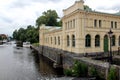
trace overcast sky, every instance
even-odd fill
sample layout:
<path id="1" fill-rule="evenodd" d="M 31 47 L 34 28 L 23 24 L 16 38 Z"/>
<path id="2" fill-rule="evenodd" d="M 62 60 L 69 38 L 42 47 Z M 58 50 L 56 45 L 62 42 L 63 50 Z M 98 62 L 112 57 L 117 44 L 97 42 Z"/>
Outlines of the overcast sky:
<path id="1" fill-rule="evenodd" d="M 62 10 L 65 9 L 73 4 L 77 0 L 0 0 L 0 34 L 3 33 L 3 34 L 12 35 L 12 34 L 15 29 L 19 29 L 21 27 L 26 28 L 27 25 L 35 25 L 35 21 L 38 17 L 42 15 L 42 12 L 49 10 L 49 9 L 56 10 L 59 16 L 62 17 L 63 15 L 63 14 Z M 87 5 L 94 10 L 99 11 L 111 13 L 117 13 L 120 9 L 120 0 L 84 0 L 86 5 Z"/>

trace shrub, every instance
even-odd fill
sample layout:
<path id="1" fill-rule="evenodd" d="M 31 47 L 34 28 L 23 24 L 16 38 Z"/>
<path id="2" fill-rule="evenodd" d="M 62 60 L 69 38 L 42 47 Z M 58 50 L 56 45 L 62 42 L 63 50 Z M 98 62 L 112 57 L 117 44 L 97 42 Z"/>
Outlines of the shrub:
<path id="1" fill-rule="evenodd" d="M 115 68 L 110 68 L 110 70 L 108 76 L 108 80 L 117 80 L 116 72 Z"/>
<path id="2" fill-rule="evenodd" d="M 64 72 L 65 75 L 68 76 L 72 76 L 72 70 L 70 69 L 65 69 Z"/>
<path id="3" fill-rule="evenodd" d="M 92 76 L 97 77 L 98 75 L 98 73 L 96 69 L 97 68 L 91 67 L 89 73 L 90 71 L 90 76 Z"/>
<path id="4" fill-rule="evenodd" d="M 73 71 L 72 69 L 73 73 L 73 75 L 77 77 L 81 77 L 79 76 L 83 77 L 87 76 L 88 72 L 88 68 L 87 65 L 78 61 L 76 61 L 73 67 Z"/>
<path id="5" fill-rule="evenodd" d="M 74 66 L 73 64 L 73 68 L 69 69 L 65 69 L 64 72 L 65 75 L 68 76 L 81 77 L 86 77 L 88 74 L 88 69 L 87 65 L 78 61 L 75 61 Z"/>

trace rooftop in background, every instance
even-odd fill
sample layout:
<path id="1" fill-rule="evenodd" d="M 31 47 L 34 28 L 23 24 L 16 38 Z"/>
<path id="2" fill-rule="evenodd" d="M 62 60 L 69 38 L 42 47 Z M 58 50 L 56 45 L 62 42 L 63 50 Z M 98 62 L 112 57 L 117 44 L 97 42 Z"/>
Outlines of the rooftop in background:
<path id="1" fill-rule="evenodd" d="M 0 34 L 0 35 L 2 38 L 7 39 L 7 35 L 3 34 Z"/>

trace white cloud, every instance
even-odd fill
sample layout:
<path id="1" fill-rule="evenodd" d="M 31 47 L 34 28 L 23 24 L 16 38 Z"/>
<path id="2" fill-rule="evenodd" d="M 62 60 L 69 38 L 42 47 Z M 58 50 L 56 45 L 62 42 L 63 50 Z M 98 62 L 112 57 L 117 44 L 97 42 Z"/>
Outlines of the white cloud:
<path id="1" fill-rule="evenodd" d="M 85 4 L 89 5 L 93 10 L 102 11 L 103 12 L 114 13 L 120 10 L 120 7 L 117 5 L 120 5 L 120 0 L 86 0 Z"/>
<path id="2" fill-rule="evenodd" d="M 73 4 L 77 0 L 0 0 L 0 33 L 4 33 L 7 34 L 12 35 L 12 32 L 16 29 L 20 28 L 21 27 L 26 27 L 28 25 L 35 25 L 35 20 L 36 20 L 38 16 L 42 15 L 42 12 L 49 10 L 49 9 L 56 10 L 59 16 L 62 17 L 63 15 L 63 14 L 62 10 L 65 9 Z M 85 0 L 85 4 L 92 8 L 94 10 L 106 12 L 112 12 L 110 13 L 116 12 L 120 10 L 120 0 L 103 0 L 105 1 L 101 0 Z"/>

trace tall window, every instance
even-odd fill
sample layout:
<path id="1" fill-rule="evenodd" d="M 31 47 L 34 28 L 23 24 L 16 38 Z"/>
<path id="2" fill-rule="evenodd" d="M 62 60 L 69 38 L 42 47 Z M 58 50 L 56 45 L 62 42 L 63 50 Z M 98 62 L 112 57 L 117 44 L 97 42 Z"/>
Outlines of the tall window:
<path id="1" fill-rule="evenodd" d="M 95 47 L 99 47 L 100 45 L 100 37 L 101 36 L 97 35 L 95 37 Z"/>
<path id="2" fill-rule="evenodd" d="M 65 24 L 65 29 L 67 29 L 67 21 Z"/>
<path id="3" fill-rule="evenodd" d="M 58 45 L 60 45 L 60 37 L 58 37 Z"/>
<path id="4" fill-rule="evenodd" d="M 115 35 L 112 36 L 112 41 L 111 45 L 114 46 L 115 46 Z"/>
<path id="5" fill-rule="evenodd" d="M 111 21 L 111 28 L 113 28 L 113 21 Z"/>
<path id="6" fill-rule="evenodd" d="M 70 46 L 70 42 L 69 35 L 67 35 L 67 46 Z"/>
<path id="7" fill-rule="evenodd" d="M 55 41 L 55 46 L 56 44 L 56 37 L 54 37 Z"/>
<path id="8" fill-rule="evenodd" d="M 75 47 L 75 37 L 76 36 L 72 35 L 72 47 Z"/>
<path id="9" fill-rule="evenodd" d="M 48 38 L 48 44 L 49 42 L 49 36 Z"/>
<path id="10" fill-rule="evenodd" d="M 52 36 L 51 38 L 51 45 L 52 43 Z"/>
<path id="11" fill-rule="evenodd" d="M 97 27 L 97 20 L 95 18 L 94 23 L 94 27 Z"/>
<path id="12" fill-rule="evenodd" d="M 100 19 L 99 21 L 99 27 L 103 26 L 102 25 L 102 21 Z"/>
<path id="13" fill-rule="evenodd" d="M 68 28 L 67 28 L 68 30 L 70 26 L 69 22 L 70 23 L 68 20 Z"/>
<path id="14" fill-rule="evenodd" d="M 115 28 L 117 28 L 117 22 L 115 22 Z"/>
<path id="15" fill-rule="evenodd" d="M 73 19 L 73 26 L 75 29 L 75 19 Z"/>
<path id="16" fill-rule="evenodd" d="M 91 37 L 88 33 L 88 35 L 86 35 L 85 40 L 85 46 L 87 47 L 91 47 Z"/>
<path id="17" fill-rule="evenodd" d="M 120 35 L 119 38 L 118 42 L 119 40 L 119 47 L 120 45 Z"/>
<path id="18" fill-rule="evenodd" d="M 72 29 L 72 21 L 70 21 L 71 24 L 70 25 Z"/>

